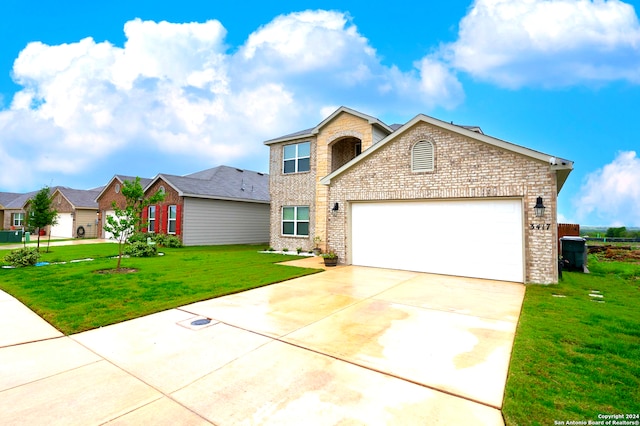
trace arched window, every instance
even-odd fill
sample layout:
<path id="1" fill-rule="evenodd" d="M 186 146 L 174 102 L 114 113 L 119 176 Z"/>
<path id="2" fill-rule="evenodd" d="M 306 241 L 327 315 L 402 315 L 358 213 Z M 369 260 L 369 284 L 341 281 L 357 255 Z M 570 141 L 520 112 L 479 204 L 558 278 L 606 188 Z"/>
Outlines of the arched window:
<path id="1" fill-rule="evenodd" d="M 412 151 L 412 172 L 426 172 L 434 170 L 434 147 L 433 143 L 429 141 L 424 140 L 418 142 L 413 146 Z"/>

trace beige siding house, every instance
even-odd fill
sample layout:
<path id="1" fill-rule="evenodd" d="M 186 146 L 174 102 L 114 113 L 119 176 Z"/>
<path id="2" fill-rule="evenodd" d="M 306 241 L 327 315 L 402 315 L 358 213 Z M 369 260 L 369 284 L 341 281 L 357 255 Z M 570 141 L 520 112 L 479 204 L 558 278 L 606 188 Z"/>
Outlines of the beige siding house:
<path id="1" fill-rule="evenodd" d="M 454 125 L 421 114 L 403 125 L 388 126 L 375 118 L 342 106 L 316 127 L 265 142 L 270 148 L 271 244 L 275 249 L 303 247 L 310 250 L 319 239 L 321 249 L 335 251 L 342 263 L 521 282 L 542 283 L 557 282 L 557 196 L 573 166 L 572 162 L 485 135 L 479 128 Z"/>
<path id="2" fill-rule="evenodd" d="M 50 234 L 55 237 L 75 238 L 77 237 L 96 238 L 98 235 L 98 204 L 95 200 L 102 188 L 91 190 L 80 190 L 63 187 L 56 187 L 52 193 L 51 197 L 52 203 L 52 208 L 58 212 L 57 218 L 57 223 L 50 228 Z"/>

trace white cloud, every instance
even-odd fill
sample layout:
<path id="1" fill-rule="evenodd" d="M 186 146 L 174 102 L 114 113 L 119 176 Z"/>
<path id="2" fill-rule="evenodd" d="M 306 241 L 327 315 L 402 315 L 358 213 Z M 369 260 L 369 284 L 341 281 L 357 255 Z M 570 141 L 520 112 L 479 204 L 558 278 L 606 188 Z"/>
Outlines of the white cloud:
<path id="1" fill-rule="evenodd" d="M 640 84 L 640 25 L 632 5 L 615 0 L 476 0 L 468 13 L 460 22 L 458 40 L 442 47 L 437 56 L 459 71 L 463 71 L 478 79 L 493 82 L 502 86 L 515 88 L 525 85 L 552 87 L 623 80 Z"/>
<path id="2" fill-rule="evenodd" d="M 27 45 L 16 60 L 13 71 L 14 79 L 22 88 L 13 98 L 9 109 L 0 110 L 0 151 L 8 155 L 0 180 L 0 187 L 14 189 L 30 189 L 40 173 L 51 172 L 80 175 L 99 165 L 113 165 L 111 173 L 120 173 L 119 166 L 130 160 L 132 151 L 147 163 L 168 158 L 201 162 L 206 159 L 211 166 L 225 163 L 242 166 L 243 159 L 268 156 L 267 151 L 260 142 L 318 122 L 318 112 L 331 104 L 366 105 L 365 111 L 374 114 L 381 107 L 416 110 L 438 106 L 453 107 L 462 99 L 462 91 L 458 82 L 443 65 L 425 60 L 417 63 L 416 68 L 407 72 L 382 65 L 369 41 L 360 34 L 348 15 L 327 11 L 306 11 L 277 17 L 250 35 L 245 44 L 234 50 L 225 45 L 226 30 L 219 21 L 183 24 L 134 20 L 123 25 L 127 42 L 121 47 L 87 38 L 77 42 L 51 46 L 36 41 Z M 21 160 L 29 156 L 30 167 L 25 167 Z"/>
<path id="3" fill-rule="evenodd" d="M 640 226 L 640 159 L 634 151 L 620 152 L 614 161 L 587 175 L 578 196 L 574 201 L 579 220 L 588 217 L 592 220 L 606 220 L 611 223 L 601 223 L 608 226 Z M 593 225 L 598 223 L 588 223 Z"/>

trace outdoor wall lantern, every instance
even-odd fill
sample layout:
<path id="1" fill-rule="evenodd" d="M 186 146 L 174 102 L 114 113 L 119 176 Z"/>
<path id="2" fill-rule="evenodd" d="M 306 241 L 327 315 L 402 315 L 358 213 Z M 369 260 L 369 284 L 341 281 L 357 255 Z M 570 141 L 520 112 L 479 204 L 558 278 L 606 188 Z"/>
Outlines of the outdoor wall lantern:
<path id="1" fill-rule="evenodd" d="M 333 212 L 337 212 L 339 209 L 339 204 L 336 202 L 333 207 L 332 210 Z"/>
<path id="2" fill-rule="evenodd" d="M 534 209 L 536 217 L 543 217 L 544 215 L 545 207 L 543 203 L 542 197 L 537 197 L 536 204 L 534 207 Z"/>

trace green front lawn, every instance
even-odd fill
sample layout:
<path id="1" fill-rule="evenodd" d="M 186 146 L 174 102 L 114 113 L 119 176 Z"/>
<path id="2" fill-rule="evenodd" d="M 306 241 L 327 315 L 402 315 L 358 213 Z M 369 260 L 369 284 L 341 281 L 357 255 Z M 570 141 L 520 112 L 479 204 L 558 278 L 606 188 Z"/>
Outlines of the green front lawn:
<path id="1" fill-rule="evenodd" d="M 636 263 L 599 261 L 595 256 L 589 256 L 589 267 L 591 274 L 565 272 L 563 281 L 558 285 L 546 286 L 532 285 L 527 287 L 521 316 L 517 331 L 505 394 L 503 410 L 507 425 L 549 425 L 573 422 L 592 422 L 603 420 L 597 415 L 630 414 L 632 421 L 640 420 L 632 414 L 640 414 L 640 265 Z"/>
<path id="2" fill-rule="evenodd" d="M 95 271 L 115 268 L 117 259 L 109 258 L 118 254 L 117 244 L 107 243 L 70 246 L 52 246 L 46 254 L 41 247 L 41 261 L 56 262 L 93 257 L 93 261 L 11 269 L 0 269 L 0 288 L 21 301 L 65 334 L 71 334 L 173 308 L 187 304 L 266 285 L 317 272 L 317 270 L 278 265 L 274 263 L 299 258 L 294 256 L 258 253 L 259 246 L 230 246 L 188 247 L 177 249 L 162 248 L 165 255 L 149 258 L 124 258 L 121 267 L 138 269 L 135 273 L 99 274 Z M 0 265 L 5 255 L 10 251 L 0 250 Z"/>

